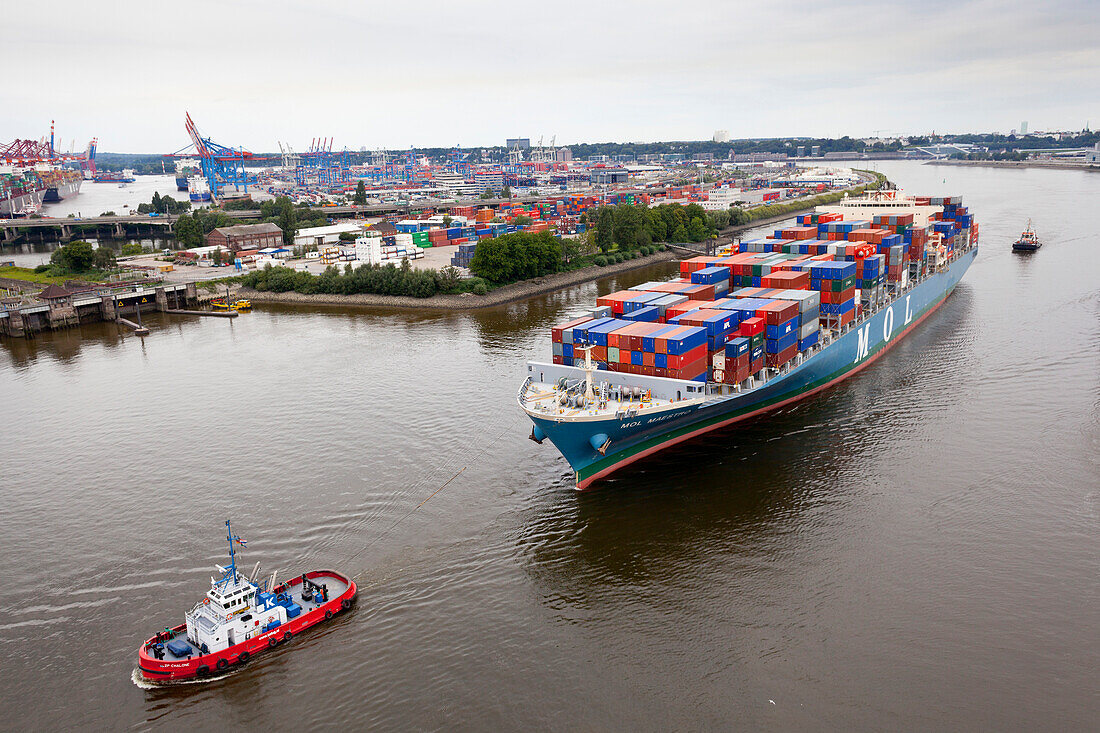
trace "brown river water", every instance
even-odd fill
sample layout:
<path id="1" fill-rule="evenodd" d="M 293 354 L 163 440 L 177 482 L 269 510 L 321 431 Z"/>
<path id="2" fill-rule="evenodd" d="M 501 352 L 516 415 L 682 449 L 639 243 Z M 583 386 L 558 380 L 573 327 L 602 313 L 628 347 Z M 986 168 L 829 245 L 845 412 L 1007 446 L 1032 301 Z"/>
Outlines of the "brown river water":
<path id="1" fill-rule="evenodd" d="M 267 306 L 233 320 L 153 315 L 144 340 L 105 323 L 0 344 L 0 578 L 0 729 L 249 729 L 290 726 L 382 730 L 955 729 L 1093 729 L 1100 716 L 1100 319 L 1100 175 L 1081 172 L 947 168 L 895 161 L 878 167 L 912 193 L 961 194 L 980 223 L 982 250 L 953 297 L 885 356 L 846 382 L 779 413 L 669 450 L 578 495 L 567 466 L 549 444 L 535 445 L 515 401 L 525 359 L 549 359 L 549 327 L 591 306 L 596 295 L 672 272 L 664 264 L 494 309 L 462 314 Z M 225 557 L 224 519 L 248 542 L 240 564 L 283 576 L 330 566 L 361 577 L 358 608 L 214 682 L 148 690 L 132 681 L 138 645 L 161 627 L 179 623 Z M 1032 257 L 1008 251 L 1029 216 L 1047 245 Z M 451 483 L 415 513 L 409 511 L 457 474 Z"/>

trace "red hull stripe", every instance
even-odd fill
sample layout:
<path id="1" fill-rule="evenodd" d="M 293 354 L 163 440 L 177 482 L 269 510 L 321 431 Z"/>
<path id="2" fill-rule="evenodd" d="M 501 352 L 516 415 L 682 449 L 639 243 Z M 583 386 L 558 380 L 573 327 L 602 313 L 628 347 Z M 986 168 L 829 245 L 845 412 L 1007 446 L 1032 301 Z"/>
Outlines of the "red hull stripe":
<path id="1" fill-rule="evenodd" d="M 637 453 L 578 482 L 576 488 L 582 491 L 599 479 L 616 471 L 627 465 L 674 445 L 706 433 L 782 407 L 809 397 L 854 375 L 874 362 L 926 318 L 936 311 L 948 299 L 949 293 L 897 336 L 893 338 L 881 349 L 857 367 L 830 381 L 813 389 L 784 400 L 712 425 L 706 426 Z"/>

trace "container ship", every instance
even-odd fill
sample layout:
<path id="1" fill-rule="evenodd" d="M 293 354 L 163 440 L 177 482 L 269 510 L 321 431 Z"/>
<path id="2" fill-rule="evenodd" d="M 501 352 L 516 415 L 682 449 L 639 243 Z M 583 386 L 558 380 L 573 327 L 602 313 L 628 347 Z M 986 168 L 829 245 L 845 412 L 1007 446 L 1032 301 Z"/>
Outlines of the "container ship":
<path id="1" fill-rule="evenodd" d="M 83 177 L 80 170 L 48 163 L 39 163 L 32 166 L 23 167 L 5 166 L 0 167 L 0 216 L 10 217 L 30 215 L 37 212 L 42 204 L 61 201 L 79 193 L 83 182 Z"/>
<path id="2" fill-rule="evenodd" d="M 133 183 L 136 180 L 133 169 L 125 169 L 121 171 L 105 171 L 96 173 L 94 177 L 95 182 Z"/>
<path id="3" fill-rule="evenodd" d="M 36 166 L 36 172 L 45 187 L 42 201 L 46 203 L 59 202 L 79 194 L 84 179 L 82 171 L 73 168 L 41 165 Z"/>
<path id="4" fill-rule="evenodd" d="M 209 185 L 206 179 L 200 176 L 193 176 L 188 179 L 188 184 L 189 200 L 193 203 L 211 202 L 211 193 Z"/>
<path id="5" fill-rule="evenodd" d="M 188 183 L 189 177 L 200 175 L 200 166 L 198 160 L 188 158 L 175 161 L 175 181 L 178 191 L 188 191 L 189 187 Z"/>
<path id="6" fill-rule="evenodd" d="M 10 166 L 2 166 L 0 170 L 0 216 L 5 218 L 23 216 L 27 216 L 38 211 L 46 192 L 46 188 L 32 169 L 20 169 Z"/>
<path id="7" fill-rule="evenodd" d="M 517 394 L 520 406 L 533 422 L 531 438 L 540 444 L 548 438 L 573 468 L 577 489 L 585 489 L 624 466 L 692 438 L 809 397 L 864 369 L 932 313 L 952 292 L 978 254 L 978 227 L 959 197 L 907 197 L 895 189 L 847 199 L 796 218 L 798 225 L 775 231 L 771 237 L 742 242 L 725 255 L 682 260 L 679 279 L 644 284 L 598 298 L 592 312 L 551 329 L 553 363 L 527 362 L 527 375 Z"/>

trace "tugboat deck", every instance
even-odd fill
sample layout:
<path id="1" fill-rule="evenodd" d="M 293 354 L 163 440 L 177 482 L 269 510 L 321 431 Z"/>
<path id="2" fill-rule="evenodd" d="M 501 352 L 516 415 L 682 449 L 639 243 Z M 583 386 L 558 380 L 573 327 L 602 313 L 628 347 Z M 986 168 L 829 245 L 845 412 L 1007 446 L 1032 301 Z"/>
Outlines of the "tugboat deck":
<path id="1" fill-rule="evenodd" d="M 186 659 L 202 656 L 202 652 L 188 640 L 186 626 L 182 625 L 171 631 L 171 635 L 163 641 L 166 652 L 165 658 L 169 660 L 176 659 Z M 300 607 L 303 615 L 317 609 L 324 603 L 317 594 L 311 594 L 310 601 L 303 598 L 304 586 L 299 582 L 300 578 L 295 578 L 288 590 L 285 584 L 280 587 L 279 593 L 287 593 L 291 600 Z M 334 577 L 326 575 L 313 581 L 327 586 L 329 600 L 339 597 L 349 588 L 348 584 Z M 215 625 L 213 621 L 204 615 L 196 615 L 195 620 L 212 631 Z"/>

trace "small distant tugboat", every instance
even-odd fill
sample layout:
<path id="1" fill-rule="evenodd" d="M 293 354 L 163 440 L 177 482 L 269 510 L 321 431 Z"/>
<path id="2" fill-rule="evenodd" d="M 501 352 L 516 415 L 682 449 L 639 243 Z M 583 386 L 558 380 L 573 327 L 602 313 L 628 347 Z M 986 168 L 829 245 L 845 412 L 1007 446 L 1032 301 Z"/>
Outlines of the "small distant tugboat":
<path id="1" fill-rule="evenodd" d="M 218 311 L 251 311 L 252 307 L 251 301 L 247 299 L 239 299 L 230 303 L 224 298 L 216 298 L 210 301 L 213 310 Z"/>
<path id="2" fill-rule="evenodd" d="M 290 641 L 296 634 L 352 608 L 357 594 L 356 584 L 348 577 L 333 570 L 313 570 L 276 586 L 273 574 L 270 589 L 254 581 L 259 568 L 258 562 L 250 578 L 237 571 L 235 563 L 235 543 L 244 546 L 245 542 L 233 534 L 229 520 L 226 524 L 230 549 L 229 567 L 215 566 L 221 574 L 218 579 L 211 578 L 211 588 L 204 598 L 185 614 L 185 623 L 158 633 L 143 644 L 139 651 L 138 663 L 142 678 L 152 682 L 167 682 L 207 677 L 224 672 L 232 665 L 243 665 L 254 655 Z"/>
<path id="3" fill-rule="evenodd" d="M 1020 252 L 1033 252 L 1039 249 L 1043 245 L 1032 229 L 1031 222 L 1029 218 L 1027 227 L 1022 233 L 1019 239 L 1014 242 L 1012 247 L 1013 251 Z"/>

